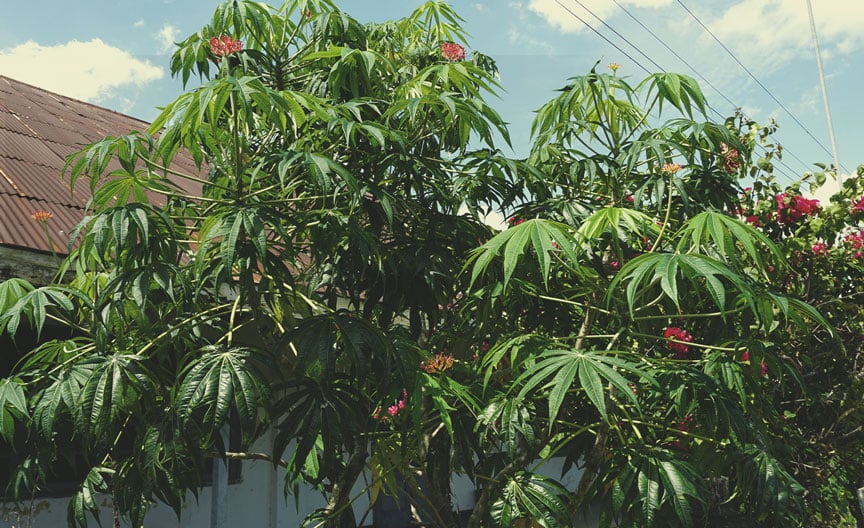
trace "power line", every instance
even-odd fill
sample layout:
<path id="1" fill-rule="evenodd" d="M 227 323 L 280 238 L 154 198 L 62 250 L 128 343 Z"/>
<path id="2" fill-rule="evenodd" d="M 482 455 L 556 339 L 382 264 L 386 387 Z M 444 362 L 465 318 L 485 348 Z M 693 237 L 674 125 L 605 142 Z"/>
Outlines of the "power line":
<path id="1" fill-rule="evenodd" d="M 586 26 L 630 60 L 644 70 L 648 74 L 650 75 L 650 71 L 643 66 L 631 56 L 588 23 L 559 0 L 555 0 L 559 5 Z"/>
<path id="2" fill-rule="evenodd" d="M 679 60 L 684 64 L 703 82 L 712 89 L 719 95 L 734 109 L 739 109 L 740 105 L 735 104 L 732 100 L 677 52 L 652 30 L 648 27 L 617 0 L 613 0 L 616 5 L 634 21 L 662 45 Z M 805 169 L 809 169 L 808 165 L 791 151 L 786 152 L 797 160 Z M 715 109 L 711 105 L 707 105 L 716 115 L 722 119 L 727 117 Z M 793 173 L 796 172 L 782 160 L 778 159 L 778 163 Z M 787 174 L 783 174 L 791 180 L 796 179 Z M 658 66 L 664 73 L 666 70 Z M 764 151 L 764 147 L 760 146 Z M 655 65 L 657 64 L 652 60 Z"/>
<path id="3" fill-rule="evenodd" d="M 625 42 L 651 63 L 654 67 L 663 72 L 668 72 L 664 68 L 591 10 L 579 0 L 572 0 L 590 14 L 604 26 Z M 583 24 L 624 55 L 649 75 L 652 73 L 641 63 L 635 59 L 564 4 L 559 0 L 555 0 L 559 5 Z M 733 106 L 737 108 L 735 104 L 701 75 L 686 61 L 673 51 L 674 54 L 702 79 Z M 786 168 L 794 174 L 796 172 L 780 159 L 776 157 L 776 163 Z M 643 24 L 639 22 L 641 26 L 648 31 L 665 46 L 672 51 L 665 43 Z M 777 170 L 791 182 L 797 179 L 782 170 Z M 727 117 L 709 105 L 706 106 L 722 119 Z M 633 16 L 615 0 L 618 5 L 632 18 Z M 792 156 L 797 158 L 793 153 L 789 152 Z M 764 147 L 758 146 L 765 151 Z M 804 166 L 804 162 L 799 159 Z"/>
<path id="4" fill-rule="evenodd" d="M 688 13 L 733 59 L 769 96 L 772 100 L 780 106 L 793 120 L 808 135 L 830 156 L 832 155 L 831 151 L 811 133 L 791 111 L 778 99 L 768 89 L 737 57 L 694 13 L 686 6 L 682 0 L 677 1 Z M 847 169 L 843 168 L 844 172 Z"/>

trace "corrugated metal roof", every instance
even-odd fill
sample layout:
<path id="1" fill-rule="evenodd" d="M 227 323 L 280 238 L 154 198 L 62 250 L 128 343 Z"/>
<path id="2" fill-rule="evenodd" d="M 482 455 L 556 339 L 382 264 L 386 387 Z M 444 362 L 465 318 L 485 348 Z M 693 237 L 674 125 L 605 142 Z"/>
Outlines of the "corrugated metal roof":
<path id="1" fill-rule="evenodd" d="M 86 145 L 100 140 L 107 136 L 118 136 L 146 128 L 148 123 L 113 111 L 47 91 L 0 75 L 0 245 L 43 251 L 52 251 L 42 223 L 32 218 L 33 212 L 41 210 L 49 212 L 54 216 L 46 223 L 54 249 L 59 253 L 66 253 L 69 234 L 84 216 L 86 204 L 90 197 L 89 182 L 77 181 L 73 191 L 61 172 L 66 157 Z M 189 157 L 180 155 L 172 165 L 190 174 L 196 174 L 197 170 Z M 176 182 L 186 194 L 197 195 L 201 190 L 195 183 L 183 180 Z M 165 203 L 157 197 L 154 202 Z"/>

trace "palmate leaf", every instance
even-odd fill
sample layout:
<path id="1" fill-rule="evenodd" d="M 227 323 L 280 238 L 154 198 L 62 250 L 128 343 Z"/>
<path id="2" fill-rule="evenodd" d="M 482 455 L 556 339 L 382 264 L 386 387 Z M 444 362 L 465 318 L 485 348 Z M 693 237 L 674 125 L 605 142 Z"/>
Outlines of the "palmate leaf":
<path id="1" fill-rule="evenodd" d="M 33 419 L 37 433 L 44 438 L 53 438 L 55 431 L 55 424 L 67 416 L 75 420 L 82 411 L 78 406 L 79 401 L 84 387 L 92 375 L 95 363 L 84 357 L 80 361 L 72 363 L 59 371 L 49 385 L 35 394 L 31 399 L 33 403 Z"/>
<path id="2" fill-rule="evenodd" d="M 531 219 L 507 229 L 498 234 L 473 252 L 465 266 L 473 265 L 471 280 L 472 286 L 481 275 L 485 273 L 492 262 L 503 252 L 503 284 L 506 288 L 519 260 L 529 247 L 533 247 L 544 282 L 547 286 L 553 255 L 560 252 L 570 263 L 577 263 L 579 259 L 576 251 L 577 243 L 570 228 L 566 224 L 540 219 Z"/>
<path id="3" fill-rule="evenodd" d="M 548 390 L 549 420 L 550 428 L 555 421 L 567 393 L 572 390 L 581 389 L 602 416 L 607 418 L 606 396 L 607 384 L 617 389 L 618 397 L 622 396 L 638 407 L 639 403 L 628 384 L 631 383 L 618 371 L 623 371 L 644 381 L 653 383 L 653 379 L 649 374 L 638 367 L 638 363 L 628 360 L 626 352 L 564 349 L 554 349 L 541 352 L 532 366 L 519 378 L 516 385 L 522 385 L 519 395 L 520 400 L 539 387 L 543 391 Z"/>
<path id="4" fill-rule="evenodd" d="M 529 519 L 533 521 L 532 526 L 538 525 L 544 528 L 555 528 L 569 525 L 569 514 L 566 501 L 568 491 L 564 486 L 549 477 L 529 472 L 518 472 L 502 484 L 491 504 L 489 513 L 493 526 L 507 528 L 514 526 L 517 520 Z"/>
<path id="5" fill-rule="evenodd" d="M 70 527 L 77 527 L 86 528 L 88 525 L 86 515 L 89 512 L 97 521 L 101 525 L 99 521 L 99 506 L 97 502 L 99 498 L 99 494 L 107 491 L 108 487 L 105 476 L 115 473 L 112 469 L 100 466 L 94 466 L 88 473 L 77 492 L 71 497 L 67 509 L 67 522 Z"/>
<path id="6" fill-rule="evenodd" d="M 286 478 L 289 483 L 303 475 L 309 457 L 317 457 L 315 450 L 320 451 L 320 467 L 316 470 L 322 475 L 327 475 L 337 466 L 343 463 L 343 455 L 350 445 L 359 440 L 360 427 L 371 421 L 368 401 L 352 386 L 352 380 L 344 378 L 317 380 L 309 378 L 300 378 L 285 385 L 286 396 L 275 405 L 281 416 L 276 426 L 278 431 L 274 443 L 274 459 L 279 460 L 292 441 L 296 441 L 296 446 L 290 456 L 291 462 Z M 313 484 L 319 484 L 318 475 L 307 475 Z"/>
<path id="7" fill-rule="evenodd" d="M 221 428 L 228 418 L 228 414 L 232 409 L 236 410 L 245 441 L 255 432 L 259 419 L 259 409 L 269 409 L 270 384 L 264 373 L 264 366 L 268 364 L 268 355 L 261 351 L 245 347 L 224 348 L 217 346 L 211 346 L 202 350 L 200 355 L 191 360 L 182 373 L 183 379 L 176 396 L 176 407 L 181 410 L 181 418 L 185 425 L 200 428 L 203 434 L 211 434 Z"/>
<path id="8" fill-rule="evenodd" d="M 280 339 L 277 350 L 283 357 L 296 358 L 294 369 L 310 377 L 332 377 L 337 373 L 348 373 L 361 379 L 365 378 L 371 372 L 387 372 L 397 359 L 392 343 L 386 339 L 380 330 L 362 318 L 352 317 L 350 313 L 341 311 L 306 318 L 298 323 L 296 327 Z"/>
<path id="9" fill-rule="evenodd" d="M 663 101 L 671 103 L 677 109 L 691 118 L 695 106 L 704 116 L 707 111 L 705 98 L 696 80 L 686 75 L 673 73 L 657 73 L 648 77 L 639 84 L 636 90 L 640 90 L 647 85 L 649 96 L 655 91 L 660 102 L 659 107 L 662 112 Z"/>
<path id="10" fill-rule="evenodd" d="M 26 318 L 36 330 L 37 338 L 41 336 L 41 332 L 51 309 L 58 310 L 61 315 L 71 317 L 74 310 L 73 297 L 89 305 L 89 301 L 84 294 L 75 289 L 61 286 L 46 286 L 27 291 L 19 284 L 14 284 L 1 293 L 6 295 L 5 301 L 7 305 L 12 299 L 12 295 L 24 294 L 16 299 L 12 306 L 0 313 L 0 331 L 4 330 L 14 338 L 20 325 L 22 317 Z"/>
<path id="11" fill-rule="evenodd" d="M 515 456 L 520 446 L 533 444 L 536 437 L 535 427 L 532 421 L 532 413 L 527 405 L 527 401 L 523 398 L 516 398 L 502 394 L 491 401 L 478 415 L 478 423 L 486 426 L 488 432 L 501 439 L 503 443 L 502 447 L 509 456 Z"/>
<path id="12" fill-rule="evenodd" d="M 20 420 L 26 416 L 28 411 L 26 398 L 22 386 L 17 380 L 11 379 L 0 379 L 0 435 L 7 443 L 11 444 L 13 440 L 15 431 L 15 419 Z"/>
<path id="13" fill-rule="evenodd" d="M 769 518 L 782 519 L 800 508 L 801 494 L 804 490 L 798 482 L 775 459 L 762 449 L 754 445 L 748 445 L 743 449 L 735 463 L 733 481 L 735 485 L 735 492 L 748 507 L 760 519 Z"/>
<path id="14" fill-rule="evenodd" d="M 78 403 L 79 413 L 76 418 L 76 428 L 92 437 L 99 438 L 105 433 L 111 434 L 111 426 L 116 424 L 118 418 L 134 410 L 140 398 L 154 396 L 156 389 L 153 376 L 142 362 L 143 357 L 129 354 L 115 354 L 110 356 L 94 356 L 87 361 L 87 366 L 92 368 L 90 377 L 82 388 Z"/>
<path id="15" fill-rule="evenodd" d="M 668 450 L 655 448 L 643 449 L 620 451 L 611 463 L 617 475 L 611 483 L 612 493 L 604 498 L 602 519 L 616 519 L 621 526 L 654 526 L 656 522 L 664 526 L 693 527 L 692 502 L 702 502 L 699 490 L 700 475 L 687 461 L 676 458 Z"/>
<path id="16" fill-rule="evenodd" d="M 783 268 L 787 265 L 782 252 L 766 235 L 748 224 L 715 211 L 705 211 L 688 220 L 678 232 L 679 240 L 676 251 L 683 253 L 701 253 L 718 257 L 725 262 L 738 263 L 742 249 L 761 273 L 767 278 L 765 265 L 760 249 L 766 251 L 772 258 L 772 263 L 777 267 Z"/>
<path id="17" fill-rule="evenodd" d="M 605 235 L 611 233 L 615 238 L 624 241 L 649 237 L 653 238 L 657 236 L 660 229 L 651 217 L 639 211 L 631 209 L 615 207 L 605 207 L 590 215 L 579 227 L 577 233 L 577 239 L 589 247 L 594 241 L 599 240 Z"/>
<path id="18" fill-rule="evenodd" d="M 705 255 L 689 254 L 647 253 L 637 257 L 626 264 L 615 277 L 610 285 L 606 298 L 607 303 L 611 303 L 617 288 L 622 282 L 627 282 L 626 299 L 632 317 L 637 304 L 637 297 L 646 289 L 656 284 L 660 285 L 662 294 L 674 303 L 677 308 L 681 309 L 681 301 L 687 294 L 700 293 L 695 288 L 704 288 L 720 311 L 727 310 L 727 284 L 732 285 L 755 314 L 757 310 L 754 290 L 748 281 L 721 261 Z M 681 288 L 681 277 L 691 284 L 690 290 Z"/>

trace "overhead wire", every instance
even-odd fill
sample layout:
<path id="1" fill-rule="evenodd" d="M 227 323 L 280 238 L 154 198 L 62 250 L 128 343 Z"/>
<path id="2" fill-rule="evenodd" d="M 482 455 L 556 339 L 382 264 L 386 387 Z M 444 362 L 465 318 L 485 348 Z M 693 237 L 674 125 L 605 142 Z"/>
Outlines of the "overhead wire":
<path id="1" fill-rule="evenodd" d="M 628 9 L 617 0 L 612 0 L 618 7 L 657 41 L 668 51 L 675 57 L 685 65 L 706 85 L 712 89 L 734 109 L 739 110 L 741 106 L 734 103 L 729 97 L 701 73 L 651 29 L 648 27 Z M 785 153 L 791 156 L 802 165 L 805 169 L 809 169 L 808 165 L 791 151 L 785 150 Z M 794 174 L 795 170 L 787 164 L 781 159 L 777 158 L 778 164 L 783 166 Z M 716 115 L 722 119 L 728 117 L 717 110 L 709 104 L 708 108 L 713 111 Z M 791 181 L 796 179 L 787 174 L 783 173 Z M 767 150 L 761 145 L 758 146 L 765 152 Z M 664 73 L 666 70 L 658 66 Z M 652 60 L 655 65 L 657 64 Z"/>
<path id="2" fill-rule="evenodd" d="M 756 83 L 775 103 L 779 105 L 806 134 L 830 156 L 832 156 L 832 152 L 808 130 L 794 114 L 755 76 L 750 69 L 745 66 L 738 58 L 698 17 L 695 13 L 692 12 L 682 0 L 676 0 L 682 7 L 732 58 Z M 838 167 L 838 169 L 847 170 L 842 167 Z"/>
<path id="3" fill-rule="evenodd" d="M 580 0 L 572 0 L 596 19 L 604 26 L 634 49 L 656 68 L 664 73 L 668 72 L 664 68 L 605 21 L 591 10 Z M 625 56 L 649 75 L 651 72 L 641 63 L 635 59 L 598 30 L 577 14 L 560 0 L 555 0 L 559 5 L 583 24 Z M 794 174 L 795 171 L 785 163 L 782 159 L 776 158 L 777 164 L 783 166 Z M 797 179 L 782 170 L 778 170 L 778 172 L 791 182 Z M 708 84 L 731 104 L 737 108 L 732 101 L 716 88 L 709 83 Z M 709 105 L 706 106 L 722 119 L 727 117 Z M 682 61 L 702 79 L 706 79 L 700 74 L 690 65 L 676 54 Z M 640 22 L 640 25 L 651 33 L 660 41 L 658 37 Z M 634 16 L 625 9 L 629 16 Z M 616 1 L 619 7 L 623 7 Z"/>

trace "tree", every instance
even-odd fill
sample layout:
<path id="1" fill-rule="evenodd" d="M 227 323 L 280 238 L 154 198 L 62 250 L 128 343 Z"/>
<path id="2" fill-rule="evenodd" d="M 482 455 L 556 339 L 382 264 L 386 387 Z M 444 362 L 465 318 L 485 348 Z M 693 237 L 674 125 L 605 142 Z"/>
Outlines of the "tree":
<path id="1" fill-rule="evenodd" d="M 0 328 L 14 336 L 27 322 L 39 333 L 49 319 L 70 329 L 71 338 L 38 345 L 1 384 L 0 430 L 6 442 L 27 433 L 31 447 L 12 485 L 21 495 L 40 485 L 57 457 L 76 452 L 89 469 L 70 505 L 69 524 L 85 525 L 97 491 L 111 494 L 116 512 L 139 526 L 153 499 L 180 509 L 185 492 L 202 486 L 202 468 L 211 457 L 267 458 L 288 468 L 286 486 L 314 485 L 328 498 L 327 507 L 309 517 L 328 526 L 356 526 L 349 491 L 364 469 L 372 475 L 371 494 L 403 494 L 430 526 L 459 526 L 449 483 L 454 473 L 470 476 L 480 492 L 467 526 L 510 526 L 519 518 L 559 527 L 594 498 L 603 503 L 603 521 L 625 526 L 689 526 L 711 494 L 705 483 L 727 479 L 745 509 L 787 523 L 800 519 L 799 485 L 774 456 L 773 406 L 765 386 L 793 375 L 793 364 L 778 348 L 790 327 L 833 329 L 815 309 L 767 279 L 789 265 L 773 238 L 726 213 L 740 206 L 738 178 L 747 171 L 760 128 L 732 119 L 722 125 L 704 119 L 705 99 L 693 79 L 675 74 L 652 75 L 634 88 L 614 71 L 576 77 L 538 113 L 530 158 L 511 160 L 494 146 L 507 139 L 507 126 L 483 98 L 497 89 L 495 63 L 480 53 L 466 54 L 459 16 L 445 3 L 429 1 L 403 20 L 363 25 L 326 0 L 289 0 L 276 10 L 247 0 L 220 4 L 208 25 L 179 44 L 171 68 L 185 83 L 197 75 L 203 82 L 166 106 L 149 130 L 95 143 L 68 160 L 71 181 L 87 178 L 95 195 L 55 284 L 37 289 L 19 279 L 0 284 Z M 538 464 L 560 454 L 585 471 L 575 493 L 539 471 Z M 476 218 L 488 206 L 516 212 L 509 228 L 497 234 Z M 170 162 L 183 149 L 193 156 L 204 175 L 180 173 Z M 270 426 L 279 431 L 271 453 L 249 453 L 248 448 Z M 227 423 L 242 433 L 235 450 L 220 435 Z M 201 184 L 199 195 L 185 195 L 174 183 L 181 178 Z"/>

